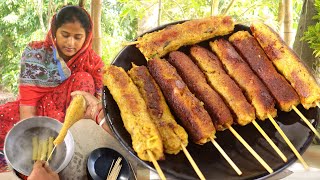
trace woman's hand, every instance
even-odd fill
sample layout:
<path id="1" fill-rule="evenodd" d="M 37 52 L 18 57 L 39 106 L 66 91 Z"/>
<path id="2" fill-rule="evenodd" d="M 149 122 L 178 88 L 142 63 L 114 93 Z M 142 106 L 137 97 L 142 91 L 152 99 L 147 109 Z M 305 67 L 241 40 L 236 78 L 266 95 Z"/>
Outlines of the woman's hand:
<path id="1" fill-rule="evenodd" d="M 111 135 L 113 136 L 113 134 L 109 128 L 109 126 L 101 119 L 104 119 L 104 114 L 102 109 L 103 107 L 101 101 L 91 94 L 87 92 L 81 91 L 75 91 L 71 93 L 71 96 L 78 95 L 83 95 L 88 105 L 87 110 L 85 116 L 85 118 L 89 118 L 93 120 L 99 125 L 106 131 Z"/>
<path id="2" fill-rule="evenodd" d="M 71 96 L 79 95 L 83 95 L 86 100 L 88 107 L 87 105 L 87 110 L 85 114 L 85 118 L 87 118 L 95 120 L 96 117 L 98 112 L 102 107 L 101 101 L 91 94 L 87 92 L 83 91 L 75 91 L 71 93 Z"/>
<path id="3" fill-rule="evenodd" d="M 54 172 L 45 162 L 46 161 L 36 161 L 33 167 L 33 169 L 29 177 L 28 176 L 28 180 L 58 180 L 60 179 L 57 173 Z"/>

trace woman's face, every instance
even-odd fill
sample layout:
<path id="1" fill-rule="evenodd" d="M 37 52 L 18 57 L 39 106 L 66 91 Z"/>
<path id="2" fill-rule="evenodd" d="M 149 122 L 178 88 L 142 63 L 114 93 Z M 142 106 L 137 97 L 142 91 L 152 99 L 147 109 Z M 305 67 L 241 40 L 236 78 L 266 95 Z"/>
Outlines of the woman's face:
<path id="1" fill-rule="evenodd" d="M 78 21 L 74 21 L 76 22 L 71 22 L 63 24 L 62 26 L 57 29 L 56 36 L 56 41 L 59 54 L 66 62 L 80 50 L 84 43 L 86 38 L 86 34 L 85 30 Z"/>

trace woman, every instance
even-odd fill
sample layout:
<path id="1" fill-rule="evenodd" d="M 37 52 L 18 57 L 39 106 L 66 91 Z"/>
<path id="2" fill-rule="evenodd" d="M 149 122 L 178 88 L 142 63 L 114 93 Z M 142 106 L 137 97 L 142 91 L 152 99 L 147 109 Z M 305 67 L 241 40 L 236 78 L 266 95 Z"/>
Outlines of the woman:
<path id="1" fill-rule="evenodd" d="M 21 70 L 19 82 L 19 96 L 17 101 L 0 106 L 0 125 L 1 129 L 0 136 L 0 151 L 3 147 L 4 139 L 6 134 L 13 126 L 17 121 L 34 116 L 48 116 L 59 120 L 63 122 L 65 116 L 65 112 L 71 100 L 71 92 L 78 90 L 87 92 L 99 98 L 102 91 L 102 71 L 103 63 L 100 57 L 91 49 L 92 37 L 92 22 L 89 15 L 85 10 L 78 6 L 65 6 L 57 14 L 53 16 L 51 23 L 51 29 L 48 33 L 44 41 L 30 43 L 22 54 L 21 63 Z M 90 104 L 89 107 L 93 107 L 97 105 Z M 92 118 L 92 116 L 87 116 L 84 118 Z"/>

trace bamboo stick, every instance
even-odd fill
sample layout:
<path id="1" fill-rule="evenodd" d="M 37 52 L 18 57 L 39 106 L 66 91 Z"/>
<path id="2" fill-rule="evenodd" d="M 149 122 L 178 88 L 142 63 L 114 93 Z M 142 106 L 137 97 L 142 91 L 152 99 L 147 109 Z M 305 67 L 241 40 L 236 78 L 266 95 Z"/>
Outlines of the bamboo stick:
<path id="1" fill-rule="evenodd" d="M 133 41 L 131 42 L 122 42 L 122 46 L 127 46 L 134 45 L 139 43 L 139 41 Z"/>
<path id="2" fill-rule="evenodd" d="M 274 172 L 273 171 L 271 167 L 259 156 L 261 155 L 258 155 L 244 139 L 230 126 L 228 128 L 233 134 L 247 149 L 258 161 L 270 174 Z"/>
<path id="3" fill-rule="evenodd" d="M 259 125 L 255 120 L 252 122 L 253 124 L 258 130 L 267 141 L 278 154 L 282 159 L 285 162 L 287 162 L 287 158 L 286 157 L 281 151 L 274 143 L 270 138 L 265 132 Z"/>
<path id="4" fill-rule="evenodd" d="M 212 143 L 213 143 L 213 144 L 218 150 L 221 154 L 227 161 L 237 173 L 239 176 L 243 174 L 242 173 L 241 171 L 235 164 L 231 159 L 220 146 L 213 138 L 210 138 Z"/>
<path id="5" fill-rule="evenodd" d="M 156 170 L 160 178 L 160 179 L 165 180 L 166 180 L 166 178 L 159 165 L 155 159 L 155 158 L 151 151 L 149 150 L 147 150 L 147 152 Z"/>
<path id="6" fill-rule="evenodd" d="M 205 180 L 205 178 L 201 171 L 200 170 L 197 165 L 194 161 L 190 154 L 183 144 L 181 142 L 181 146 L 183 151 L 190 163 L 200 179 L 203 180 Z"/>
<path id="7" fill-rule="evenodd" d="M 319 139 L 320 137 L 320 135 L 314 127 L 304 115 L 294 106 L 292 106 L 293 109 L 301 118 L 308 126 L 315 134 Z"/>
<path id="8" fill-rule="evenodd" d="M 279 126 L 272 117 L 268 113 L 268 117 L 274 126 L 278 131 L 282 137 L 291 149 L 302 164 L 303 165 L 305 169 L 308 169 L 309 168 L 305 161 L 304 161 L 302 157 L 296 149 L 291 142 L 284 133 Z"/>

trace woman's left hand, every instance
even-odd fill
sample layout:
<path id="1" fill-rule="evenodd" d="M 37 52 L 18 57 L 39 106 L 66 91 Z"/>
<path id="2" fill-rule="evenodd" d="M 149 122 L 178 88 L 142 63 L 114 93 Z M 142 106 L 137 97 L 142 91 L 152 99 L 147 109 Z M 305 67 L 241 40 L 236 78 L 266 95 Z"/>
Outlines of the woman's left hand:
<path id="1" fill-rule="evenodd" d="M 71 96 L 79 95 L 83 95 L 86 100 L 88 107 L 87 105 L 87 110 L 85 114 L 85 118 L 87 118 L 95 120 L 95 118 L 99 109 L 102 108 L 102 105 L 100 100 L 98 99 L 93 95 L 87 92 L 83 91 L 75 91 L 71 93 Z"/>

